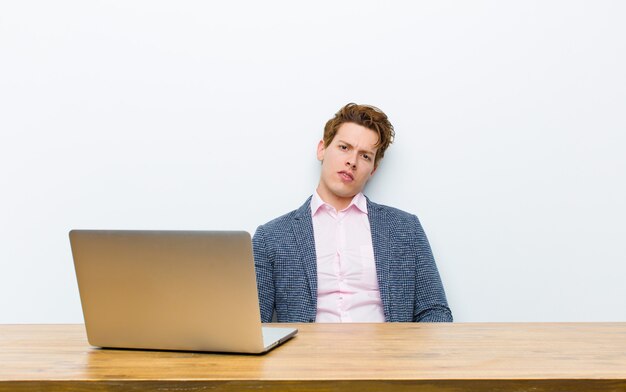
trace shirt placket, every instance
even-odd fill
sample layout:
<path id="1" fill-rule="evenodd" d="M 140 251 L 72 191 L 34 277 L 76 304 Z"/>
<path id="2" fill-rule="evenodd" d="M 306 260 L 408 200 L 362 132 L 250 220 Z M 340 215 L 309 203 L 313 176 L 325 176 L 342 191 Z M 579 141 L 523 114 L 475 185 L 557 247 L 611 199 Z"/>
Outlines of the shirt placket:
<path id="1" fill-rule="evenodd" d="M 346 276 L 347 274 L 347 265 L 348 261 L 345 253 L 346 247 L 346 233 L 344 219 L 346 215 L 344 211 L 337 214 L 337 253 L 337 262 L 338 269 L 337 273 L 338 295 L 338 308 L 341 322 L 347 322 L 351 321 L 348 312 L 348 304 L 349 300 L 346 295 L 348 291 Z"/>

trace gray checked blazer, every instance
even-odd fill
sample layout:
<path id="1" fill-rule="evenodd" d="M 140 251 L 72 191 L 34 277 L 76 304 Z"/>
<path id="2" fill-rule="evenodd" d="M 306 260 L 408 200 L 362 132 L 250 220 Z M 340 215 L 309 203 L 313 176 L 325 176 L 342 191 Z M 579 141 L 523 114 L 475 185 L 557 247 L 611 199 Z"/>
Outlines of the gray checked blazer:
<path id="1" fill-rule="evenodd" d="M 417 217 L 397 209 L 376 204 L 367 199 L 368 216 L 370 222 L 378 283 L 386 322 L 451 322 L 452 317 L 438 271 L 426 236 Z M 262 322 L 270 322 L 275 310 L 278 322 L 314 322 L 316 317 L 317 297 L 317 262 L 309 198 L 300 208 L 259 226 L 253 238 L 253 247 Z"/>

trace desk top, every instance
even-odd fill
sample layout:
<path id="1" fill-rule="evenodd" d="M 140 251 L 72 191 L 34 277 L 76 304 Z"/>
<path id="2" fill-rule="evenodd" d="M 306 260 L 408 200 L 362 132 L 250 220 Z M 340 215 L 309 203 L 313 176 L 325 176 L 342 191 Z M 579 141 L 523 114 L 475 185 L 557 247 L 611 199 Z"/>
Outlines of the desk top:
<path id="1" fill-rule="evenodd" d="M 626 390 L 626 323 L 453 323 L 449 324 L 403 323 L 383 323 L 379 324 L 294 324 L 300 331 L 295 338 L 264 355 L 249 355 L 98 349 L 88 345 L 83 325 L 0 325 L 0 391 L 46 385 L 66 386 L 71 382 L 78 391 L 82 382 L 107 382 L 111 390 L 131 382 L 164 382 L 184 390 L 200 383 L 255 389 L 261 386 L 288 389 L 322 390 L 332 382 L 333 389 L 351 389 L 359 382 L 362 389 L 396 388 L 421 386 L 429 390 L 450 390 L 470 382 L 474 390 L 490 390 L 495 387 L 531 387 L 535 390 L 556 390 L 566 385 L 573 389 L 584 386 L 581 390 Z"/>

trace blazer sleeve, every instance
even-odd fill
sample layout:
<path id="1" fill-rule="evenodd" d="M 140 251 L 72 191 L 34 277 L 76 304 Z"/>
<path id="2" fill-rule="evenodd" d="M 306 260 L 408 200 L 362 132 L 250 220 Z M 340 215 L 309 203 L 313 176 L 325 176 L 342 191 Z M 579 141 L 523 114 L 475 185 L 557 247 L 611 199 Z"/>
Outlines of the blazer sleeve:
<path id="1" fill-rule="evenodd" d="M 415 291 L 416 289 L 413 317 L 413 322 L 453 322 L 452 314 L 448 306 L 447 300 L 440 276 L 426 235 L 417 217 L 413 215 L 414 221 L 415 233 L 417 241 L 417 265 Z"/>
<path id="2" fill-rule="evenodd" d="M 273 272 L 273 260 L 267 248 L 266 234 L 263 226 L 259 226 L 256 231 L 253 237 L 253 250 L 255 266 L 257 285 L 260 308 L 261 322 L 271 322 L 274 310 L 275 302 L 275 292 Z"/>

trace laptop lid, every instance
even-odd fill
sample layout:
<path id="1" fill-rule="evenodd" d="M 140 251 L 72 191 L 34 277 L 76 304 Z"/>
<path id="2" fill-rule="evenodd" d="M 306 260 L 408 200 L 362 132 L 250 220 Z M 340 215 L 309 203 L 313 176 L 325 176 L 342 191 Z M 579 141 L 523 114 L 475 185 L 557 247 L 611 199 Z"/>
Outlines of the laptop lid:
<path id="1" fill-rule="evenodd" d="M 91 345 L 102 347 L 254 353 L 261 353 L 294 335 L 298 331 L 292 328 L 279 328 L 280 336 L 264 343 L 259 307 L 250 234 L 242 231 L 159 231 L 73 230 L 69 233 L 88 340 Z"/>

